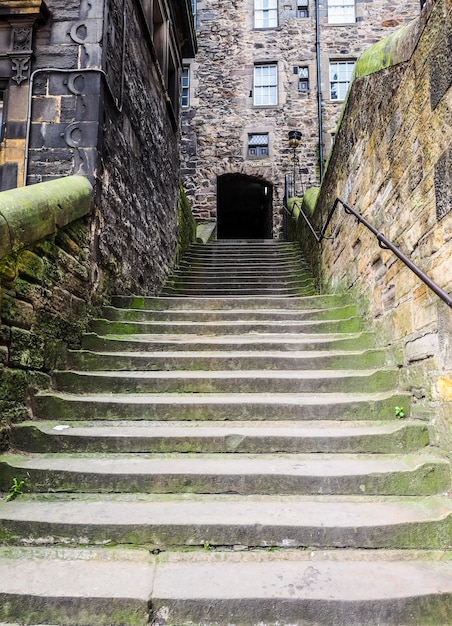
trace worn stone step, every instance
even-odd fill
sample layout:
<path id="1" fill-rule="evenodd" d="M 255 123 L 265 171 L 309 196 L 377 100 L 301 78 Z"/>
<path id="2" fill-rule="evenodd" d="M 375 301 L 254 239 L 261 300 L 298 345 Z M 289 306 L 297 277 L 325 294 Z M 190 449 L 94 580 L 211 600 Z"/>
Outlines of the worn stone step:
<path id="1" fill-rule="evenodd" d="M 37 548 L 4 548 L 0 553 L 0 618 L 10 621 L 67 626 L 144 626 L 151 623 L 155 626 L 226 626 L 233 623 L 245 626 L 288 624 L 311 626 L 358 626 L 377 623 L 381 626 L 398 624 L 448 626 L 452 621 L 452 562 L 435 551 L 410 551 L 405 554 L 398 551 L 353 550 L 346 554 L 332 551 L 301 551 L 235 553 L 204 550 L 183 554 L 150 555 L 142 550 Z M 370 581 L 358 585 L 355 581 Z"/>
<path id="2" fill-rule="evenodd" d="M 0 548 L 0 619 L 19 622 L 23 624 L 53 624 L 61 626 L 145 626 L 149 624 L 150 597 L 155 566 L 144 550 L 81 550 L 24 548 L 20 549 Z"/>
<path id="3" fill-rule="evenodd" d="M 394 419 L 395 406 L 403 406 L 409 416 L 411 397 L 410 393 L 393 392 L 362 394 L 243 394 L 143 394 L 68 394 L 56 392 L 40 392 L 34 399 L 36 414 L 40 419 L 75 420 L 197 420 L 323 420 L 327 419 L 348 420 L 376 420 Z"/>
<path id="4" fill-rule="evenodd" d="M 8 503 L 0 501 L 0 537 L 3 544 L 34 545 L 99 545 L 118 544 L 146 545 L 153 549 L 164 550 L 182 547 L 213 548 L 237 547 L 243 548 L 347 548 L 378 549 L 452 549 L 452 500 L 445 498 L 365 498 L 360 496 L 320 497 L 220 496 L 147 496 L 139 494 L 134 498 L 115 497 L 108 499 L 88 495 L 68 500 L 59 498 L 40 500 L 24 496 Z"/>
<path id="5" fill-rule="evenodd" d="M 357 333 L 299 334 L 270 333 L 262 334 L 229 335 L 225 336 L 217 335 L 203 336 L 178 334 L 165 336 L 148 334 L 108 335 L 99 335 L 95 333 L 86 333 L 82 339 L 82 347 L 87 350 L 114 352 L 133 351 L 137 352 L 166 351 L 183 351 L 192 350 L 197 352 L 216 350 L 226 351 L 257 352 L 272 350 L 283 352 L 300 351 L 319 352 L 343 350 L 365 350 L 374 346 L 374 337 L 373 333 L 366 331 Z"/>
<path id="6" fill-rule="evenodd" d="M 30 454 L 26 456 L 6 454 L 0 457 L 0 490 L 7 491 L 14 478 L 25 481 L 24 491 L 43 492 L 186 493 L 232 493 L 240 495 L 257 494 L 307 494 L 424 495 L 443 493 L 450 485 L 450 468 L 447 462 L 434 454 L 388 455 L 312 454 L 262 455 L 187 454 L 116 454 L 97 455 L 87 454 Z"/>
<path id="7" fill-rule="evenodd" d="M 242 320 L 244 321 L 202 322 L 178 321 L 171 322 L 159 321 L 113 321 L 102 319 L 93 319 L 90 325 L 91 330 L 98 334 L 158 334 L 162 333 L 179 334 L 179 333 L 205 335 L 217 335 L 255 333 L 305 333 L 309 334 L 316 333 L 333 333 L 356 332 L 362 329 L 362 321 L 358 316 L 345 319 L 330 320 L 267 321 Z"/>
<path id="8" fill-rule="evenodd" d="M 343 626 L 392 626 L 396 624 L 415 626 L 446 626 L 452 623 L 452 565 L 450 560 L 440 562 L 437 553 L 432 555 L 391 553 L 382 555 L 371 551 L 354 551 L 348 555 L 312 552 L 305 554 L 224 554 L 222 559 L 217 553 L 204 555 L 203 558 L 188 554 L 181 558 L 168 556 L 159 569 L 155 579 L 152 597 L 155 626 L 222 625 L 237 624 L 248 626 L 264 625 Z"/>
<path id="9" fill-rule="evenodd" d="M 244 244 L 240 242 L 228 242 L 217 240 L 204 244 L 194 244 L 189 247 L 185 254 L 200 254 L 209 255 L 220 254 L 229 252 L 233 252 L 237 254 L 274 254 L 278 256 L 287 253 L 303 255 L 300 246 L 296 243 L 294 246 L 293 242 L 274 242 L 269 245 L 265 243 L 252 242 Z"/>
<path id="10" fill-rule="evenodd" d="M 299 393 L 374 392 L 391 390 L 396 386 L 398 370 L 380 368 L 375 370 L 317 370 L 313 371 L 291 370 L 271 370 L 201 371 L 80 371 L 58 371 L 54 373 L 53 378 L 58 390 L 73 393 L 150 393 L 261 393 Z"/>
<path id="11" fill-rule="evenodd" d="M 197 289 L 210 291 L 219 289 L 224 290 L 247 289 L 260 290 L 265 293 L 270 290 L 287 289 L 294 289 L 307 290 L 311 293 L 315 292 L 313 280 L 300 277 L 290 276 L 286 278 L 282 278 L 274 277 L 270 280 L 258 275 L 246 279 L 237 277 L 232 277 L 227 280 L 217 276 L 193 276 L 190 274 L 179 275 L 174 275 L 165 283 L 164 290 L 175 289 Z"/>
<path id="12" fill-rule="evenodd" d="M 358 369 L 383 367 L 390 361 L 384 350 L 320 352 L 310 351 L 294 351 L 287 353 L 280 351 L 254 351 L 240 352 L 231 350 L 225 351 L 201 351 L 129 352 L 99 352 L 80 350 L 68 352 L 68 364 L 71 369 L 98 370 L 138 370 L 145 371 L 160 370 L 164 371 L 177 370 L 248 370 L 252 369 L 267 370 L 308 370 L 341 368 L 346 369 Z"/>
<path id="13" fill-rule="evenodd" d="M 247 251 L 243 250 L 232 249 L 224 250 L 223 249 L 204 251 L 200 250 L 192 252 L 187 252 L 181 262 L 188 263 L 196 262 L 206 264 L 218 263 L 225 261 L 230 264 L 233 260 L 237 266 L 243 266 L 249 263 L 260 264 L 258 263 L 269 264 L 274 261 L 277 265 L 292 264 L 298 264 L 302 267 L 306 267 L 306 259 L 296 250 L 279 251 L 269 250 L 268 251 L 254 250 Z"/>
<path id="14" fill-rule="evenodd" d="M 229 288 L 215 287 L 208 287 L 202 284 L 189 287 L 178 287 L 173 289 L 170 287 L 165 287 L 161 292 L 161 296 L 191 296 L 212 297 L 216 298 L 224 296 L 233 296 L 237 297 L 244 296 L 260 296 L 264 295 L 281 297 L 292 297 L 307 296 L 314 293 L 314 289 L 310 287 L 260 287 L 243 287 L 239 285 L 233 285 Z"/>
<path id="15" fill-rule="evenodd" d="M 276 309 L 262 309 L 258 310 L 240 309 L 218 310 L 174 310 L 158 311 L 150 309 L 121 309 L 109 306 L 103 307 L 102 312 L 102 318 L 110 320 L 133 321 L 188 321 L 192 322 L 237 321 L 261 321 L 272 322 L 276 321 L 327 320 L 347 319 L 357 315 L 356 305 L 347 305 L 341 307 L 304 310 L 300 311 Z"/>
<path id="16" fill-rule="evenodd" d="M 326 294 L 324 295 L 313 295 L 289 299 L 283 298 L 258 296 L 250 298 L 204 298 L 200 297 L 190 298 L 139 296 L 113 296 L 111 300 L 113 306 L 120 308 L 149 309 L 163 310 L 172 309 L 202 309 L 206 310 L 217 309 L 270 309 L 299 310 L 337 307 L 350 304 L 351 300 L 348 295 L 340 294 Z"/>
<path id="17" fill-rule="evenodd" d="M 340 422 L 331 420 L 319 422 L 305 421 L 254 422 L 160 422 L 95 422 L 25 422 L 12 426 L 11 443 L 15 449 L 30 452 L 137 452 L 162 453 L 166 452 L 231 453 L 301 453 L 318 452 L 340 453 L 344 452 L 387 453 L 410 452 L 429 445 L 428 425 L 408 420 L 389 422 Z"/>
<path id="18" fill-rule="evenodd" d="M 254 277 L 257 273 L 268 278 L 283 277 L 302 277 L 313 280 L 312 274 L 306 265 L 303 265 L 298 262 L 284 263 L 270 262 L 266 263 L 258 262 L 252 262 L 242 265 L 236 263 L 226 262 L 211 263 L 207 264 L 203 263 L 181 262 L 178 266 L 173 275 L 182 275 L 187 272 L 196 275 L 216 276 L 223 278 L 240 277 L 244 278 L 247 276 Z"/>

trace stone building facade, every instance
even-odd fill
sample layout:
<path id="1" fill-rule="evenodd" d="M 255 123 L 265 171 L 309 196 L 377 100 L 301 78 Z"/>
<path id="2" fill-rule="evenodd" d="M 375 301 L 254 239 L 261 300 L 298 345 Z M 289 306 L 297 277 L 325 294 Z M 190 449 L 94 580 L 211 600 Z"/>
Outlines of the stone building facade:
<path id="1" fill-rule="evenodd" d="M 218 220 L 218 237 L 271 237 L 280 233 L 282 204 L 285 173 L 296 171 L 298 192 L 304 187 L 319 183 L 325 160 L 330 150 L 354 62 L 363 50 L 420 13 L 420 0 L 393 1 L 388 0 L 236 0 L 227 3 L 209 0 L 196 0 L 196 25 L 199 51 L 195 59 L 185 59 L 183 110 L 183 181 L 192 202 L 195 214 L 200 220 Z M 300 131 L 303 138 L 295 156 L 288 146 L 288 133 L 291 129 Z"/>
<path id="2" fill-rule="evenodd" d="M 3 0 L 0 4 L 0 97 L 2 116 L 2 134 L 0 144 L 0 191 L 73 174 L 85 175 L 95 186 L 96 200 L 89 226 L 91 285 L 94 294 L 128 290 L 153 294 L 159 290 L 175 255 L 177 244 L 177 218 L 180 175 L 179 146 L 179 112 L 182 57 L 195 55 L 195 39 L 191 2 L 186 0 Z"/>

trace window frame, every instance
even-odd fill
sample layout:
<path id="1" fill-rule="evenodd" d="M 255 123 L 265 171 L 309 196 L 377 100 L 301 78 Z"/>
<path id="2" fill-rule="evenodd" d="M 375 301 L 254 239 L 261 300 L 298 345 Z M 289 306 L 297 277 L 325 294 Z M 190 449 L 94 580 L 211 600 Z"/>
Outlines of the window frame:
<path id="1" fill-rule="evenodd" d="M 296 17 L 301 19 L 308 18 L 309 18 L 309 0 L 297 0 L 296 9 Z"/>
<path id="2" fill-rule="evenodd" d="M 354 69 L 356 64 L 356 59 L 331 59 L 329 62 L 328 72 L 329 70 L 329 94 L 331 102 L 342 102 L 345 100 L 349 86 L 353 78 Z M 340 74 L 339 67 L 342 65 L 346 66 L 346 73 L 343 79 Z M 333 85 L 337 85 L 338 96 L 334 98 L 333 95 Z M 338 72 L 335 76 L 332 76 L 332 70 L 335 65 L 337 66 Z M 346 85 L 345 90 L 340 88 Z M 339 96 L 343 95 L 343 97 Z"/>
<path id="3" fill-rule="evenodd" d="M 181 75 L 181 109 L 188 109 L 190 106 L 190 65 L 183 65 Z M 185 99 L 186 103 L 183 103 Z"/>
<path id="4" fill-rule="evenodd" d="M 249 132 L 247 136 L 247 158 L 252 159 L 258 159 L 269 158 L 270 154 L 269 137 L 269 132 Z M 266 142 L 263 141 L 255 144 L 252 143 L 252 137 L 260 138 L 258 137 L 266 137 Z M 250 153 L 252 150 L 256 150 L 255 154 Z"/>
<path id="5" fill-rule="evenodd" d="M 278 17 L 278 0 L 254 0 L 254 29 L 258 30 L 269 29 L 273 29 L 278 27 L 279 20 Z"/>
<path id="6" fill-rule="evenodd" d="M 356 0 L 328 0 L 327 5 L 327 21 L 329 25 L 346 25 L 355 23 L 356 19 Z"/>
<path id="7" fill-rule="evenodd" d="M 278 64 L 275 62 L 269 62 L 265 63 L 255 63 L 253 71 L 253 106 L 261 108 L 264 107 L 272 107 L 278 105 Z M 264 68 L 269 70 L 274 68 L 274 73 L 267 75 L 268 80 L 264 83 L 265 75 Z M 259 77 L 259 70 L 262 70 L 262 76 Z M 271 90 L 267 92 L 264 90 Z"/>
<path id="8" fill-rule="evenodd" d="M 304 94 L 309 93 L 310 89 L 310 85 L 309 66 L 297 66 L 297 73 L 298 81 L 297 86 L 299 94 Z M 301 77 L 302 70 L 306 74 Z M 307 86 L 305 88 L 301 88 L 302 84 Z"/>

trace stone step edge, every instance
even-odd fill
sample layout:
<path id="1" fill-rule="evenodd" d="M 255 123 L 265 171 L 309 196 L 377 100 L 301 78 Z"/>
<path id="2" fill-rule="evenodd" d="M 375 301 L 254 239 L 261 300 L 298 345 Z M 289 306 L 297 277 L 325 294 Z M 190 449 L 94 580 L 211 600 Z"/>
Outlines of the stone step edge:
<path id="1" fill-rule="evenodd" d="M 387 422 L 383 425 L 362 422 L 360 426 L 353 422 L 293 422 L 288 425 L 279 423 L 276 427 L 272 422 L 258 422 L 246 423 L 246 428 L 238 422 L 230 425 L 226 422 L 207 423 L 197 422 L 179 423 L 169 422 L 121 424 L 104 422 L 80 423 L 66 421 L 62 422 L 26 422 L 13 426 L 11 430 L 11 444 L 13 448 L 34 452 L 73 452 L 79 451 L 118 452 L 222 452 L 226 454 L 280 452 L 284 453 L 299 452 L 369 453 L 380 454 L 394 453 L 402 450 L 406 453 L 421 449 L 429 444 L 428 428 L 425 424 L 408 420 L 401 423 Z"/>
<path id="2" fill-rule="evenodd" d="M 246 549 L 276 547 L 281 548 L 344 548 L 451 549 L 452 515 L 452 502 L 444 497 L 429 498 L 425 504 L 413 499 L 372 500 L 348 502 L 331 497 L 328 502 L 304 498 L 299 501 L 263 501 L 249 496 L 239 500 L 213 498 L 188 501 L 183 497 L 169 501 L 133 501 L 122 499 L 61 499 L 50 501 L 21 498 L 7 504 L 0 502 L 1 543 L 36 545 L 64 543 L 70 545 L 149 544 L 162 550 L 175 549 L 185 546 L 201 548 L 207 545 L 208 549 L 234 547 Z"/>
<path id="3" fill-rule="evenodd" d="M 8 617 L 20 621 L 34 603 L 42 624 L 45 616 L 61 616 L 53 623 L 67 624 L 88 623 L 79 621 L 82 611 L 90 608 L 93 624 L 118 626 L 122 621 L 130 626 L 143 626 L 151 621 L 157 626 L 165 624 L 210 623 L 223 619 L 226 612 L 231 622 L 239 618 L 244 623 L 268 622 L 297 623 L 301 611 L 307 621 L 321 625 L 350 626 L 373 622 L 377 612 L 382 623 L 411 623 L 414 614 L 419 623 L 433 623 L 437 626 L 444 626 L 452 622 L 452 583 L 450 562 L 440 561 L 436 553 L 420 556 L 418 552 L 410 552 L 398 558 L 397 553 L 378 557 L 375 551 L 355 551 L 341 558 L 336 551 L 297 553 L 237 554 L 186 554 L 182 561 L 149 556 L 133 563 L 119 559 L 102 561 L 101 556 L 109 550 L 98 550 L 96 557 L 89 558 L 90 552 L 78 550 L 79 558 L 71 558 L 61 550 L 54 551 L 55 557 L 46 549 L 46 560 L 36 558 L 36 550 L 29 548 L 21 550 L 22 558 L 4 557 L 0 551 L 0 605 L 10 610 Z M 128 596 L 131 601 L 119 603 L 134 615 L 124 620 L 124 611 L 119 611 L 117 600 Z M 372 573 L 371 584 L 356 585 L 356 580 L 367 581 L 370 569 Z M 44 563 L 49 578 L 47 582 L 39 575 Z M 113 617 L 113 606 L 120 614 Z M 7 617 L 0 608 L 0 618 Z M 324 610 L 319 615 L 319 602 Z M 69 597 L 73 603 L 67 607 Z"/>

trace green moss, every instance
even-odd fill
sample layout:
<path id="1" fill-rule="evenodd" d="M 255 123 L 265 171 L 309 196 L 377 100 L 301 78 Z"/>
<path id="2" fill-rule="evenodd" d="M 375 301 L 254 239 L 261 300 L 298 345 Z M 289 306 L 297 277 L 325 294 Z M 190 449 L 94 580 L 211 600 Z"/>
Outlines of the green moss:
<path id="1" fill-rule="evenodd" d="M 363 52 L 359 58 L 355 66 L 354 73 L 354 78 L 360 78 L 407 60 L 411 54 L 416 37 L 418 26 L 418 20 L 414 20 L 384 38 Z"/>
<path id="2" fill-rule="evenodd" d="M 188 249 L 190 245 L 196 241 L 196 223 L 192 213 L 191 206 L 187 196 L 182 186 L 179 189 L 178 212 L 178 249 L 177 247 L 178 258 Z"/>
<path id="3" fill-rule="evenodd" d="M 19 273 L 37 282 L 41 281 L 44 275 L 44 271 L 45 267 L 42 258 L 28 250 L 22 250 L 18 256 L 17 263 L 17 268 Z"/>

